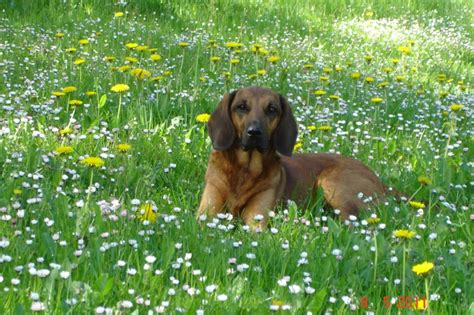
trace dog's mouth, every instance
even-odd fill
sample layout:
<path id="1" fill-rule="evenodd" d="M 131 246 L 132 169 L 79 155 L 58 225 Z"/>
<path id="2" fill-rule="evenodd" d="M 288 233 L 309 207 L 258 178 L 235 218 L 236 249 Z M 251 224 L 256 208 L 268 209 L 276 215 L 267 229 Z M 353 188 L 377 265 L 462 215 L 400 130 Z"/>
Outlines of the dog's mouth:
<path id="1" fill-rule="evenodd" d="M 269 147 L 268 141 L 267 141 L 261 137 L 243 137 L 241 141 L 241 145 L 245 152 L 246 151 L 257 150 L 262 153 L 267 151 Z"/>

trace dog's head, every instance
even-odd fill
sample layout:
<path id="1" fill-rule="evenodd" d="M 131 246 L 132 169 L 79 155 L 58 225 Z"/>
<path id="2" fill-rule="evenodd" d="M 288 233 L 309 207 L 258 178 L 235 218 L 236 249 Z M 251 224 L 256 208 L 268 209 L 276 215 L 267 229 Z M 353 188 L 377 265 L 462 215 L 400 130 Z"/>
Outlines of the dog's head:
<path id="1" fill-rule="evenodd" d="M 291 156 L 296 141 L 297 133 L 297 125 L 286 99 L 279 94 L 269 89 L 254 87 L 250 87 L 237 90 L 230 93 L 226 93 L 216 109 L 213 113 L 208 123 L 209 132 L 214 149 L 221 151 L 227 150 L 234 145 L 239 145 L 246 151 L 255 149 L 261 152 L 266 152 L 270 150 L 277 150 L 281 155 Z"/>

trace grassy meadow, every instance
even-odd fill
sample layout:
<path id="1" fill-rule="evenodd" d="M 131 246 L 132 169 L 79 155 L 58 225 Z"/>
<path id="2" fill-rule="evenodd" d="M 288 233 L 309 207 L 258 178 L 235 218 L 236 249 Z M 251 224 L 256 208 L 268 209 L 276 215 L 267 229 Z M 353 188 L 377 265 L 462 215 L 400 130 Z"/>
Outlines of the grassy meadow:
<path id="1" fill-rule="evenodd" d="M 347 314 L 474 314 L 473 195 L 473 23 L 474 12 L 471 1 L 320 0 L 316 1 L 192 1 L 9 0 L 0 4 L 0 314 L 182 314 Z M 385 182 L 410 197 L 400 203 L 392 200 L 363 212 L 353 220 L 342 223 L 334 212 L 325 210 L 320 193 L 306 210 L 291 202 L 273 211 L 268 231 L 253 233 L 236 218 L 226 215 L 196 220 L 195 215 L 204 184 L 204 174 L 211 149 L 205 122 L 225 92 L 251 85 L 270 87 L 286 96 L 299 123 L 299 134 L 295 152 L 334 152 L 355 157 L 370 166 Z"/>

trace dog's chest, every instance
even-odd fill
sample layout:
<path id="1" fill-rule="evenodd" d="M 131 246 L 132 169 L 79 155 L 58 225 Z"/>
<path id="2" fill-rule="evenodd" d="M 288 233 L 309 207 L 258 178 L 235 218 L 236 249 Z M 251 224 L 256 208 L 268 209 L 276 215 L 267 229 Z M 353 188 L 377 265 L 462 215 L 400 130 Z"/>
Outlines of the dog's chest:
<path id="1" fill-rule="evenodd" d="M 252 152 L 238 151 L 232 156 L 218 154 L 221 152 L 213 152 L 211 155 L 210 171 L 207 176 L 207 180 L 217 184 L 222 193 L 225 197 L 225 203 L 230 212 L 235 215 L 239 214 L 253 197 L 259 193 L 268 189 L 277 189 L 280 181 L 280 171 L 281 167 L 279 163 L 276 159 L 269 159 L 257 151 Z M 211 156 L 216 153 L 220 156 Z"/>

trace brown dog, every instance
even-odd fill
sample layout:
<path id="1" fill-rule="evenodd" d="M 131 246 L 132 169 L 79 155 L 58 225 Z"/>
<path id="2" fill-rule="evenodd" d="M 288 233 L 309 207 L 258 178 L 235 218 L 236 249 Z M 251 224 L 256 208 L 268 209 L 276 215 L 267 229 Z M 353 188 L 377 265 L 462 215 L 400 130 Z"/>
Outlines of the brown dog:
<path id="1" fill-rule="evenodd" d="M 355 159 L 334 154 L 302 154 L 291 157 L 297 136 L 297 126 L 290 108 L 285 98 L 269 89 L 253 87 L 238 90 L 224 96 L 208 122 L 208 128 L 214 150 L 210 155 L 205 179 L 206 183 L 199 209 L 198 215 L 205 214 L 212 216 L 227 210 L 235 216 L 241 215 L 246 224 L 254 228 L 266 227 L 268 212 L 275 207 L 278 200 L 294 199 L 302 202 L 316 192 L 317 186 L 322 188 L 325 200 L 332 208 L 340 210 L 342 219 L 346 219 L 351 215 L 358 215 L 358 210 L 367 206 L 361 199 L 361 192 L 364 197 L 381 198 L 388 192 L 386 187 L 368 167 Z"/>

